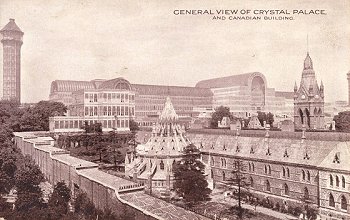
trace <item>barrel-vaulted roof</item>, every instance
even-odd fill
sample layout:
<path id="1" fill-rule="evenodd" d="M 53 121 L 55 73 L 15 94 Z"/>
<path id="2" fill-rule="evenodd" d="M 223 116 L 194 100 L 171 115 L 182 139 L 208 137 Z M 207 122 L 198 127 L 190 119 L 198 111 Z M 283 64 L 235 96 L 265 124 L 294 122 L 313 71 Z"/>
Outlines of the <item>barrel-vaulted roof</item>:
<path id="1" fill-rule="evenodd" d="M 266 81 L 265 77 L 262 73 L 256 72 L 252 72 L 250 73 L 241 74 L 237 75 L 234 75 L 223 77 L 199 81 L 196 85 L 196 87 L 203 88 L 220 88 L 238 86 L 248 86 L 250 85 L 253 78 L 257 76 L 261 77 L 266 86 Z"/>
<path id="2" fill-rule="evenodd" d="M 115 78 L 117 79 L 105 80 L 82 81 L 62 80 L 56 80 L 51 83 L 51 93 L 58 92 L 72 92 L 83 89 L 122 89 L 133 90 L 138 93 L 144 95 L 159 95 L 178 96 L 211 97 L 213 93 L 207 88 L 189 87 L 175 86 L 153 85 L 135 84 L 131 84 L 123 78 Z"/>
<path id="3" fill-rule="evenodd" d="M 70 92 L 77 91 L 83 89 L 94 89 L 96 88 L 94 83 L 89 81 L 81 81 L 63 80 L 56 80 L 51 83 L 51 93 L 56 92 Z"/>
<path id="4" fill-rule="evenodd" d="M 110 80 L 107 80 L 101 83 L 98 88 L 101 89 L 114 89 L 127 90 L 131 90 L 131 86 L 130 82 L 125 79 L 121 77 L 113 79 Z"/>

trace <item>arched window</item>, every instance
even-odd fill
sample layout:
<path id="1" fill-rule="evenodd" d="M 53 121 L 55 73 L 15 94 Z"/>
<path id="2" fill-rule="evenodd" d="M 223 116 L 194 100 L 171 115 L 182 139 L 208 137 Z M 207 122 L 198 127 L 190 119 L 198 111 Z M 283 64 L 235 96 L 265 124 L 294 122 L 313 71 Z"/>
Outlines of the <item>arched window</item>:
<path id="1" fill-rule="evenodd" d="M 310 173 L 311 172 L 307 171 L 307 181 L 310 181 L 311 180 Z"/>
<path id="2" fill-rule="evenodd" d="M 286 168 L 287 172 L 287 177 L 289 178 L 290 177 L 290 173 L 289 168 Z"/>
<path id="3" fill-rule="evenodd" d="M 309 192 L 306 186 L 304 189 L 304 199 L 309 199 Z"/>
<path id="4" fill-rule="evenodd" d="M 286 175 L 286 171 L 284 167 L 282 167 L 282 176 L 285 177 Z"/>
<path id="5" fill-rule="evenodd" d="M 345 179 L 343 175 L 342 178 L 342 188 L 345 188 Z"/>
<path id="6" fill-rule="evenodd" d="M 334 207 L 335 207 L 335 203 L 334 198 L 332 194 L 330 194 L 329 197 L 329 206 Z"/>
<path id="7" fill-rule="evenodd" d="M 347 210 L 347 201 L 344 195 L 342 195 L 341 198 L 341 209 L 346 210 Z"/>
<path id="8" fill-rule="evenodd" d="M 160 169 L 163 170 L 164 170 L 164 164 L 162 159 L 160 162 Z"/>
<path id="9" fill-rule="evenodd" d="M 252 169 L 253 173 L 255 171 L 255 167 L 253 162 L 252 164 Z"/>
<path id="10" fill-rule="evenodd" d="M 212 169 L 211 171 L 211 178 L 213 179 L 214 176 L 213 171 Z"/>
<path id="11" fill-rule="evenodd" d="M 271 167 L 272 166 L 268 165 L 268 173 L 270 176 L 271 172 Z"/>
<path id="12" fill-rule="evenodd" d="M 331 174 L 330 177 L 330 186 L 333 186 L 333 178 Z"/>
<path id="13" fill-rule="evenodd" d="M 250 173 L 251 171 L 251 163 L 248 163 L 248 167 Z"/>
<path id="14" fill-rule="evenodd" d="M 289 195 L 289 188 L 287 184 L 284 184 L 284 193 L 285 195 Z"/>
<path id="15" fill-rule="evenodd" d="M 250 185 L 253 189 L 254 187 L 254 181 L 252 177 L 250 175 L 249 181 L 250 179 Z"/>
<path id="16" fill-rule="evenodd" d="M 340 177 L 336 176 L 336 187 L 339 187 L 339 178 Z"/>
<path id="17" fill-rule="evenodd" d="M 214 158 L 215 157 L 211 156 L 211 166 L 214 166 L 215 160 L 214 162 Z"/>
<path id="18" fill-rule="evenodd" d="M 265 184 L 266 191 L 270 192 L 271 190 L 271 188 L 270 184 L 268 180 L 267 181 L 266 179 Z"/>
<path id="19" fill-rule="evenodd" d="M 267 166 L 265 164 L 264 169 L 264 173 L 267 174 Z"/>
<path id="20" fill-rule="evenodd" d="M 226 179 L 225 176 L 225 172 L 223 170 L 222 175 L 223 181 L 227 180 Z"/>
<path id="21" fill-rule="evenodd" d="M 302 170 L 302 180 L 306 181 L 305 180 L 305 172 L 306 171 Z"/>

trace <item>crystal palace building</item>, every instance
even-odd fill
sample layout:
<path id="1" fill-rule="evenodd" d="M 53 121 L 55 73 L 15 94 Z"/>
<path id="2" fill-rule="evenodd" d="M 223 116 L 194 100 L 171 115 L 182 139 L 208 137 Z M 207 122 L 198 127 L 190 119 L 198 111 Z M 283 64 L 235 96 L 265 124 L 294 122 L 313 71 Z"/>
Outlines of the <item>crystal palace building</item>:
<path id="1" fill-rule="evenodd" d="M 62 102 L 68 106 L 69 112 L 67 117 L 55 117 L 51 119 L 51 128 L 55 130 L 67 129 L 74 130 L 79 127 L 80 121 L 102 122 L 104 130 L 110 130 L 113 128 L 123 131 L 122 127 L 114 127 L 113 116 L 117 117 L 122 120 L 125 120 L 124 125 L 131 119 L 135 120 L 139 125 L 151 127 L 156 122 L 162 111 L 164 100 L 169 96 L 179 117 L 180 123 L 189 123 L 193 118 L 197 118 L 206 113 L 210 113 L 217 107 L 222 105 L 229 107 L 232 114 L 243 118 L 250 117 L 252 113 L 259 111 L 267 111 L 272 112 L 277 116 L 293 118 L 293 92 L 279 92 L 272 88 L 268 88 L 265 76 L 262 73 L 256 72 L 200 81 L 195 87 L 170 86 L 154 85 L 132 84 L 125 79 L 119 78 L 108 80 L 77 81 L 65 80 L 56 80 L 51 83 L 50 100 Z M 123 109 L 118 113 L 118 108 Z M 78 123 L 78 127 L 74 125 Z"/>

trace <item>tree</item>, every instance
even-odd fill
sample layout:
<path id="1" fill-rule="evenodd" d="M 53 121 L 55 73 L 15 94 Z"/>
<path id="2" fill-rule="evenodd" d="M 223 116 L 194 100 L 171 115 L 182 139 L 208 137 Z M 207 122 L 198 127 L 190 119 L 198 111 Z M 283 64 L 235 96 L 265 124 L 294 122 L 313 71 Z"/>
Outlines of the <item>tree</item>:
<path id="1" fill-rule="evenodd" d="M 193 144 L 189 144 L 184 150 L 184 156 L 182 160 L 174 164 L 173 170 L 175 179 L 174 186 L 175 192 L 184 199 L 189 206 L 191 206 L 195 203 L 201 201 L 205 201 L 209 199 L 209 195 L 211 191 L 208 186 L 204 173 L 204 164 L 199 160 L 199 156 L 200 152 Z"/>
<path id="2" fill-rule="evenodd" d="M 15 175 L 15 183 L 18 193 L 18 197 L 15 203 L 16 207 L 16 210 L 21 211 L 28 212 L 30 209 L 42 207 L 42 193 L 39 185 L 44 179 L 43 175 L 40 170 L 29 158 L 30 157 L 26 157 L 16 163 L 18 168 Z"/>
<path id="3" fill-rule="evenodd" d="M 133 120 L 130 120 L 129 126 L 131 131 L 133 132 L 134 131 L 138 131 L 140 129 L 138 125 L 138 123 Z"/>
<path id="4" fill-rule="evenodd" d="M 345 111 L 343 112 L 339 112 L 337 116 L 336 114 L 333 119 L 335 122 L 335 127 L 337 131 L 344 132 L 350 132 L 350 111 Z"/>
<path id="5" fill-rule="evenodd" d="M 9 193 L 9 192 L 13 187 L 15 183 L 14 181 L 15 173 L 17 169 L 16 161 L 19 154 L 13 147 L 9 146 L 5 146 L 4 144 L 0 144 L 0 194 L 5 193 Z"/>
<path id="6" fill-rule="evenodd" d="M 212 117 L 210 123 L 210 127 L 213 128 L 217 128 L 218 126 L 218 121 L 220 121 L 224 118 L 222 117 L 229 117 L 231 121 L 232 120 L 235 118 L 231 115 L 230 110 L 228 107 L 220 106 L 216 108 L 212 115 Z"/>
<path id="7" fill-rule="evenodd" d="M 85 123 L 83 127 L 81 128 L 85 130 L 85 133 L 102 133 L 102 125 L 103 124 L 99 123 L 90 124 L 90 126 L 86 120 Z"/>
<path id="8" fill-rule="evenodd" d="M 244 165 L 243 161 L 239 160 L 235 160 L 234 163 L 234 167 L 231 173 L 232 173 L 232 177 L 226 181 L 229 189 L 238 189 L 233 194 L 238 200 L 238 214 L 241 219 L 243 212 L 243 210 L 241 205 L 242 201 L 242 198 L 249 194 L 248 187 L 252 184 L 246 180 L 246 178 L 243 173 L 246 169 L 245 165 Z"/>
<path id="9" fill-rule="evenodd" d="M 68 210 L 68 204 L 70 200 L 71 196 L 71 192 L 64 182 L 58 182 L 55 186 L 52 194 L 48 202 L 49 209 L 50 209 L 52 214 L 56 216 L 57 218 L 58 219 L 67 214 Z"/>
<path id="10" fill-rule="evenodd" d="M 259 111 L 257 112 L 258 114 L 258 118 L 261 125 L 262 126 L 264 126 L 264 121 L 272 127 L 273 125 L 274 119 L 274 115 L 270 112 L 267 113 Z"/>
<path id="11" fill-rule="evenodd" d="M 22 116 L 20 120 L 21 122 L 21 131 L 28 131 L 41 130 L 48 131 L 49 129 L 49 117 L 58 116 L 62 116 L 67 111 L 67 107 L 62 103 L 58 102 L 46 101 L 40 101 L 33 107 L 28 107 Z"/>

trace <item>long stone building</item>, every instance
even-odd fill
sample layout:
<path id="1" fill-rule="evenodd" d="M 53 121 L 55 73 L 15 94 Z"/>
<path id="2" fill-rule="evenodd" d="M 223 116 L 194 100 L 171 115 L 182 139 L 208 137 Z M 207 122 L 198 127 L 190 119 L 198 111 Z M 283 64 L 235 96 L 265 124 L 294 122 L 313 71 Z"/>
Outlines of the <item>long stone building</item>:
<path id="1" fill-rule="evenodd" d="M 235 161 L 242 161 L 245 168 L 242 173 L 250 183 L 249 191 L 262 200 L 267 199 L 272 202 L 275 207 L 278 203 L 280 207 L 298 207 L 302 208 L 306 205 L 312 206 L 318 209 L 321 216 L 325 219 L 350 219 L 350 159 L 350 134 L 315 132 L 273 132 L 268 130 L 264 131 L 243 131 L 199 130 L 190 132 L 186 135 L 192 142 L 201 149 L 203 162 L 211 168 L 210 177 L 216 186 L 227 184 L 227 180 L 232 177 Z"/>

